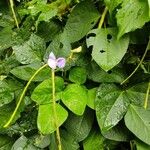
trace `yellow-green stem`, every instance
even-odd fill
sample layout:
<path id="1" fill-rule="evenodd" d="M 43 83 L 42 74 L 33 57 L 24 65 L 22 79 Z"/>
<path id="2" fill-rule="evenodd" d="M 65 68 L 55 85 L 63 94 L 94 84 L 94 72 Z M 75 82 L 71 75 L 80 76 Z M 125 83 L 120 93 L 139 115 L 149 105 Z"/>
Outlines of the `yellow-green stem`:
<path id="1" fill-rule="evenodd" d="M 17 27 L 19 30 L 19 25 L 16 15 L 14 8 L 14 4 L 13 0 L 10 0 L 10 6 L 12 11 L 13 17 L 15 21 Z"/>
<path id="2" fill-rule="evenodd" d="M 58 125 L 57 116 L 56 110 L 56 106 L 55 91 L 55 70 L 52 69 L 52 96 L 53 108 L 54 118 L 56 130 L 56 136 L 58 144 L 58 150 L 62 150 L 61 141 L 60 137 L 60 133 Z"/>
<path id="3" fill-rule="evenodd" d="M 145 98 L 144 104 L 144 108 L 147 109 L 148 103 L 149 94 L 150 88 L 150 83 L 149 81 L 148 86 Z"/>
<path id="4" fill-rule="evenodd" d="M 128 79 L 130 79 L 133 75 L 138 69 L 141 65 L 146 55 L 148 50 L 149 50 L 150 42 L 150 41 L 149 39 L 148 45 L 143 55 L 141 60 L 137 66 L 131 74 L 121 83 L 121 85 L 125 83 Z"/>
<path id="5" fill-rule="evenodd" d="M 27 90 L 30 84 L 34 78 L 41 70 L 47 66 L 47 64 L 44 65 L 37 70 L 29 80 L 26 85 L 21 95 L 19 100 L 13 113 L 8 121 L 3 127 L 5 128 L 9 126 L 13 120 L 17 112 L 20 105 Z"/>
<path id="6" fill-rule="evenodd" d="M 109 8 L 105 7 L 104 11 L 101 17 L 98 27 L 100 29 L 102 26 L 104 22 L 106 14 L 107 14 L 108 9 Z"/>

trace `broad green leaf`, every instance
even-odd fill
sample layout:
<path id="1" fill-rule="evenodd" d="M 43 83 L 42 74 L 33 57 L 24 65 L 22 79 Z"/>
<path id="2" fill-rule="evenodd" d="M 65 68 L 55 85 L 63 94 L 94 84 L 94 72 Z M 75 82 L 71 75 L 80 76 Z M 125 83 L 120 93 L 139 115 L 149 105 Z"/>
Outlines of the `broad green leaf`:
<path id="1" fill-rule="evenodd" d="M 63 102 L 68 108 L 69 109 L 74 113 L 77 115 L 83 115 L 87 102 L 87 89 L 86 91 L 85 87 L 83 87 L 77 84 L 72 84 L 68 85 L 62 94 L 62 100 Z"/>
<path id="2" fill-rule="evenodd" d="M 96 96 L 97 88 L 93 88 L 93 89 L 88 90 L 88 94 L 87 105 L 88 106 L 92 109 L 95 109 L 95 102 Z"/>
<path id="3" fill-rule="evenodd" d="M 117 39 L 117 29 L 115 28 L 106 28 L 104 29 L 94 29 L 89 32 L 87 38 L 87 45 L 88 47 L 93 46 L 92 57 L 96 62 L 103 70 L 107 71 L 111 69 L 115 66 L 121 61 L 127 50 L 129 42 L 129 40 L 128 36 L 123 37 L 118 40 Z"/>
<path id="4" fill-rule="evenodd" d="M 130 101 L 130 100 L 128 97 L 128 96 L 125 91 L 123 91 L 116 86 L 117 85 L 111 84 L 101 84 L 97 92 L 95 107 L 96 107 L 96 116 L 100 127 L 103 132 L 105 132 L 109 130 L 117 124 L 123 117 L 127 111 Z"/>
<path id="5" fill-rule="evenodd" d="M 106 132 L 102 132 L 102 135 L 106 138 L 110 140 L 117 141 L 128 141 L 130 138 L 130 133 L 128 129 L 124 126 L 122 124 L 118 124 L 118 125 L 114 127 L 108 131 Z"/>
<path id="6" fill-rule="evenodd" d="M 127 94 L 130 99 L 132 104 L 140 106 L 144 106 L 144 101 L 146 93 L 148 86 L 148 82 L 141 82 L 143 83 L 139 83 L 131 87 L 126 90 Z M 150 94 L 149 97 L 150 99 Z"/>
<path id="7" fill-rule="evenodd" d="M 42 65 L 41 63 L 32 63 L 32 64 L 20 66 L 13 68 L 10 72 L 17 77 L 23 80 L 27 80 L 28 81 L 32 76 Z M 45 68 L 39 72 L 32 81 L 42 81 L 49 78 L 51 73 L 50 74 L 51 70 L 49 68 Z"/>
<path id="8" fill-rule="evenodd" d="M 118 5 L 122 3 L 123 0 L 104 0 L 105 3 L 109 10 L 110 11 L 112 12 Z"/>
<path id="9" fill-rule="evenodd" d="M 73 9 L 71 13 L 64 29 L 65 34 L 67 35 L 68 39 L 70 42 L 71 43 L 75 42 L 79 40 L 85 36 L 93 27 L 97 22 L 97 21 L 100 16 L 100 15 L 97 10 L 94 6 L 92 2 L 90 1 L 83 1 L 76 5 L 74 9 Z"/>
<path id="10" fill-rule="evenodd" d="M 44 40 L 37 36 L 38 35 L 32 34 L 30 38 L 27 42 L 25 42 L 21 45 L 15 45 L 13 48 L 16 58 L 20 63 L 25 64 L 30 64 L 34 62 L 40 62 L 42 60 L 43 56 L 46 46 Z"/>
<path id="11" fill-rule="evenodd" d="M 150 16 L 150 0 L 148 0 L 149 10 L 149 18 Z"/>
<path id="12" fill-rule="evenodd" d="M 73 135 L 64 130 L 64 132 L 62 129 L 61 134 L 62 148 L 62 149 L 67 150 L 78 150 L 80 146 L 79 146 L 78 142 Z"/>
<path id="13" fill-rule="evenodd" d="M 150 117 L 149 118 L 150 114 L 150 110 L 148 108 L 147 110 L 142 107 L 139 107 L 134 105 L 130 105 L 129 109 L 128 110 L 126 115 L 125 116 L 125 123 L 128 129 L 134 134 L 141 140 L 146 143 L 150 145 Z"/>
<path id="14" fill-rule="evenodd" d="M 119 27 L 118 38 L 118 39 L 123 35 L 126 33 L 133 31 L 138 28 L 141 28 L 146 22 L 150 21 L 149 13 L 149 9 L 148 5 L 147 0 L 141 1 L 143 0 L 125 0 L 127 1 L 123 1 L 123 2 L 120 9 L 118 11 L 116 15 L 118 27 Z"/>
<path id="15" fill-rule="evenodd" d="M 7 150 L 11 149 L 12 146 L 14 142 L 14 139 L 11 138 L 5 135 L 0 135 L 0 150 Z"/>
<path id="16" fill-rule="evenodd" d="M 137 141 L 134 141 L 136 145 L 137 150 L 149 150 L 150 149 L 150 145 L 148 145 L 143 142 L 139 140 L 135 140 Z"/>
<path id="17" fill-rule="evenodd" d="M 44 134 L 49 134 L 55 131 L 57 127 L 59 127 L 64 123 L 68 116 L 68 113 L 61 105 L 57 104 L 56 107 L 57 122 L 57 126 L 56 128 L 56 123 L 54 118 L 53 108 L 52 104 L 48 104 L 44 105 L 40 105 L 39 108 L 38 114 L 37 125 L 39 130 Z"/>
<path id="18" fill-rule="evenodd" d="M 78 150 L 80 147 L 77 141 L 72 134 L 71 134 L 65 130 L 61 130 L 60 128 L 61 139 L 61 143 L 62 147 L 63 150 Z M 57 143 L 55 134 L 51 133 L 53 134 L 50 134 L 50 140 L 51 142 L 49 146 L 50 150 L 56 150 L 58 148 L 58 144 Z"/>
<path id="19" fill-rule="evenodd" d="M 104 150 L 104 139 L 105 141 L 104 137 L 100 134 L 100 131 L 92 130 L 89 135 L 83 142 L 83 144 L 84 150 Z"/>
<path id="20" fill-rule="evenodd" d="M 88 135 L 92 127 L 94 117 L 94 113 L 90 110 L 86 110 L 84 114 L 81 116 L 77 116 L 73 114 L 70 114 L 66 122 L 65 122 L 64 126 L 68 132 L 69 134 L 73 135 L 74 139 L 79 142 L 84 140 Z"/>
<path id="21" fill-rule="evenodd" d="M 9 86 L 5 81 L 0 81 L 0 107 L 11 102 L 14 98 L 14 92 L 13 94 L 12 90 Z"/>
<path id="22" fill-rule="evenodd" d="M 73 82 L 78 84 L 82 84 L 86 82 L 87 73 L 85 68 L 79 67 L 75 67 L 71 69 L 69 75 L 69 80 Z"/>
<path id="23" fill-rule="evenodd" d="M 13 145 L 11 149 L 12 150 L 40 150 L 40 149 L 32 145 L 30 142 L 26 137 L 22 135 L 18 140 L 17 138 L 17 140 Z"/>
<path id="24" fill-rule="evenodd" d="M 47 104 L 51 102 L 52 102 L 52 80 L 50 79 L 46 79 L 35 88 L 31 96 L 31 99 L 35 101 L 36 103 L 41 104 Z M 56 100 L 59 100 L 60 99 L 61 91 L 63 90 L 64 86 L 64 82 L 62 78 L 60 77 L 56 77 L 55 80 L 56 96 Z"/>
<path id="25" fill-rule="evenodd" d="M 125 81 L 126 75 L 121 67 L 117 66 L 115 67 L 111 70 L 107 72 L 106 72 L 98 66 L 95 62 L 91 62 L 91 64 L 87 66 L 88 78 L 93 81 L 96 82 L 110 82 L 121 83 L 124 79 Z"/>

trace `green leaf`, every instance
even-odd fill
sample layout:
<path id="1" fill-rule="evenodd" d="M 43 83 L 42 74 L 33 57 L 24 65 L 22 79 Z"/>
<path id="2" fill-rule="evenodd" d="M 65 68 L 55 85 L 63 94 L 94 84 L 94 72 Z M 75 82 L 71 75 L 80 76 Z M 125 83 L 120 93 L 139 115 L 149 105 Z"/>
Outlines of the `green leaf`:
<path id="1" fill-rule="evenodd" d="M 104 150 L 104 138 L 100 133 L 100 131 L 92 130 L 89 135 L 83 142 L 83 144 L 84 150 Z"/>
<path id="2" fill-rule="evenodd" d="M 74 113 L 77 115 L 83 115 L 87 102 L 87 90 L 83 87 L 77 84 L 71 84 L 67 86 L 67 87 L 62 94 L 62 100 L 63 102 L 68 108 L 69 109 Z"/>
<path id="3" fill-rule="evenodd" d="M 14 142 L 14 139 L 11 138 L 5 135 L 0 135 L 0 150 L 7 150 L 11 149 L 12 146 Z"/>
<path id="4" fill-rule="evenodd" d="M 95 102 L 96 96 L 97 88 L 93 88 L 93 89 L 88 90 L 88 95 L 87 104 L 91 109 L 95 109 Z"/>
<path id="5" fill-rule="evenodd" d="M 48 104 L 44 105 L 40 105 L 39 107 L 38 116 L 37 125 L 39 130 L 44 134 L 49 134 L 53 132 L 64 123 L 68 116 L 68 113 L 61 105 L 57 104 L 56 107 L 57 123 L 57 128 L 55 125 L 55 118 L 54 120 L 55 116 L 54 118 L 53 108 L 52 104 Z"/>
<path id="6" fill-rule="evenodd" d="M 150 117 L 149 118 L 150 114 L 150 110 L 148 108 L 147 110 L 142 107 L 134 106 L 135 105 L 130 105 L 129 109 L 128 110 L 126 115 L 125 116 L 125 123 L 128 129 L 134 134 L 141 140 L 146 143 L 150 145 Z"/>
<path id="7" fill-rule="evenodd" d="M 136 145 L 137 150 L 149 150 L 150 149 L 150 145 L 144 144 L 146 143 L 139 141 L 141 140 L 137 140 L 135 141 L 134 141 Z"/>
<path id="8" fill-rule="evenodd" d="M 102 132 L 102 135 L 106 138 L 110 140 L 117 141 L 126 141 L 127 142 L 130 138 L 130 133 L 128 129 L 124 126 L 120 124 L 118 124 L 118 125 L 114 127 L 108 131 L 106 132 Z"/>
<path id="9" fill-rule="evenodd" d="M 10 72 L 17 77 L 23 80 L 27 80 L 28 81 L 32 76 L 42 65 L 41 63 L 32 63 L 32 64 L 20 66 L 13 68 Z M 45 68 L 39 72 L 32 81 L 42 81 L 49 78 L 50 76 L 50 72 L 51 72 L 49 68 Z"/>
<path id="10" fill-rule="evenodd" d="M 119 38 L 126 33 L 133 31 L 138 28 L 141 28 L 146 22 L 150 21 L 149 13 L 149 9 L 148 6 L 147 1 L 137 0 L 126 0 L 125 2 L 124 0 L 121 6 L 122 8 L 118 10 L 116 17 L 117 18 L 117 22 L 119 29 L 118 38 Z"/>
<path id="11" fill-rule="evenodd" d="M 17 45 L 13 47 L 14 52 L 16 56 L 16 58 L 20 63 L 25 64 L 30 64 L 34 62 L 41 62 L 43 57 L 44 52 L 46 47 L 44 40 L 34 34 L 33 33 L 28 41 L 23 43 L 23 45 Z"/>
<path id="12" fill-rule="evenodd" d="M 36 103 L 41 104 L 47 104 L 51 102 L 52 102 L 52 80 L 50 79 L 46 79 L 35 88 L 31 96 L 31 99 L 35 101 Z M 61 91 L 63 90 L 64 86 L 64 82 L 62 78 L 60 77 L 55 77 L 55 81 L 56 95 L 56 100 L 59 100 L 60 99 Z"/>
<path id="13" fill-rule="evenodd" d="M 87 73 L 85 68 L 79 67 L 74 67 L 74 68 L 70 70 L 69 76 L 69 80 L 73 82 L 78 84 L 82 84 L 86 82 Z"/>
<path id="14" fill-rule="evenodd" d="M 101 84 L 97 92 L 95 107 L 96 107 L 96 116 L 100 127 L 103 132 L 105 132 L 109 130 L 113 127 L 122 119 L 124 115 L 127 111 L 129 104 L 130 100 L 128 97 L 128 96 L 125 91 L 123 91 L 116 86 L 117 85 L 111 84 L 103 84 L 105 83 Z"/>
<path id="15" fill-rule="evenodd" d="M 6 82 L 2 81 L 0 81 L 0 107 L 11 102 L 14 98 L 14 92 L 13 94 L 12 90 Z"/>
<path id="16" fill-rule="evenodd" d="M 111 82 L 120 83 L 125 80 L 126 76 L 123 69 L 122 68 L 122 67 L 117 66 L 115 67 L 111 70 L 107 72 L 106 72 L 98 66 L 95 62 L 91 62 L 91 64 L 87 66 L 88 78 L 95 82 Z"/>
<path id="17" fill-rule="evenodd" d="M 150 0 L 148 0 L 149 10 L 149 18 L 150 16 Z"/>
<path id="18" fill-rule="evenodd" d="M 37 147 L 33 146 L 30 142 L 25 136 L 22 136 L 18 139 L 17 140 L 12 147 L 11 150 L 17 150 L 21 149 L 26 150 L 39 150 Z"/>
<path id="19" fill-rule="evenodd" d="M 107 28 L 103 29 L 94 29 L 88 33 L 87 40 L 87 46 L 93 46 L 92 57 L 96 62 L 103 70 L 107 71 L 111 69 L 119 63 L 125 54 L 127 50 L 129 42 L 129 40 L 128 36 L 123 37 L 118 40 L 117 39 L 117 29 L 115 28 Z"/>
<path id="20" fill-rule="evenodd" d="M 97 22 L 97 21 L 100 16 L 100 15 L 94 6 L 91 1 L 83 1 L 76 5 L 74 9 L 73 9 L 71 13 L 64 29 L 65 34 L 67 35 L 68 39 L 70 42 L 71 43 L 75 42 L 79 40 L 85 36 L 94 26 Z"/>
<path id="21" fill-rule="evenodd" d="M 81 116 L 77 116 L 71 113 L 68 118 L 64 125 L 64 126 L 68 132 L 69 134 L 73 135 L 73 136 L 76 140 L 77 141 L 79 142 L 84 140 L 88 135 L 92 127 L 92 126 L 94 119 L 94 113 L 90 110 L 86 110 L 84 114 Z"/>
<path id="22" fill-rule="evenodd" d="M 123 0 L 104 0 L 105 3 L 109 10 L 110 11 L 112 12 L 118 5 L 122 3 Z"/>

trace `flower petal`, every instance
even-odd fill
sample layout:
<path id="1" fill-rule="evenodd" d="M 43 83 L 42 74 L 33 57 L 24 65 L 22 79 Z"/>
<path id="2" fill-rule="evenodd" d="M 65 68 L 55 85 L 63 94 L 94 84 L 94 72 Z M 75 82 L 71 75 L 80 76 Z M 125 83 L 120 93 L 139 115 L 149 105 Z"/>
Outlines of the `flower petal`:
<path id="1" fill-rule="evenodd" d="M 49 55 L 49 59 L 57 60 L 56 59 L 56 58 L 53 52 L 52 51 Z"/>
<path id="2" fill-rule="evenodd" d="M 57 63 L 55 59 L 49 58 L 47 64 L 48 62 L 49 67 L 53 69 L 56 69 Z"/>
<path id="3" fill-rule="evenodd" d="M 57 60 L 57 66 L 60 68 L 64 68 L 65 66 L 66 61 L 65 58 L 61 57 L 60 56 Z"/>

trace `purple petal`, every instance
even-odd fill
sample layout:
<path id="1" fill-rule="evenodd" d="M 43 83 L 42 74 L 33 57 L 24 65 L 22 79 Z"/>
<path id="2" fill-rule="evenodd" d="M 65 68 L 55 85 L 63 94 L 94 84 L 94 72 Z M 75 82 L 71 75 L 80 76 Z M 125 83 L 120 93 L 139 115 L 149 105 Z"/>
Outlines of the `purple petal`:
<path id="1" fill-rule="evenodd" d="M 56 58 L 53 52 L 52 51 L 49 55 L 49 59 L 57 60 L 56 59 Z"/>
<path id="2" fill-rule="evenodd" d="M 57 60 L 57 66 L 60 68 L 64 68 L 65 66 L 66 61 L 65 58 L 61 57 L 60 56 Z"/>
<path id="3" fill-rule="evenodd" d="M 57 63 L 55 59 L 49 58 L 47 64 L 48 62 L 49 67 L 53 69 L 57 69 L 56 68 Z"/>

